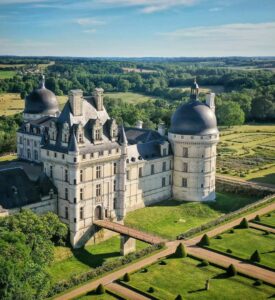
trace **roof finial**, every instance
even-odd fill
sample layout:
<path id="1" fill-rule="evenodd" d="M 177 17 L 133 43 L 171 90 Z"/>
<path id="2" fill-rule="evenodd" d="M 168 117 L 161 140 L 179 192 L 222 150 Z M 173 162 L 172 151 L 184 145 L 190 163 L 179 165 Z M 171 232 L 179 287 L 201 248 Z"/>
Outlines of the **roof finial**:
<path id="1" fill-rule="evenodd" d="M 198 100 L 199 91 L 199 87 L 196 81 L 196 77 L 195 76 L 194 81 L 191 87 L 191 92 L 190 96 L 191 100 Z"/>
<path id="2" fill-rule="evenodd" d="M 43 73 L 42 75 L 41 84 L 41 88 L 45 88 L 45 77 Z"/>

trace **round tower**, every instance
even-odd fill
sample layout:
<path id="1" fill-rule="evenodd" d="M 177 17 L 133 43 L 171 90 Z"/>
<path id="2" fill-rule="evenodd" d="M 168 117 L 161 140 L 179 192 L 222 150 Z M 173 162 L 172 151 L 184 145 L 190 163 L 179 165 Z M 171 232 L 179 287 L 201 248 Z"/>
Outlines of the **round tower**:
<path id="1" fill-rule="evenodd" d="M 174 157 L 173 184 L 173 196 L 176 200 L 195 201 L 211 201 L 215 200 L 216 149 L 217 144 L 219 140 L 219 135 L 215 113 L 207 104 L 199 101 L 199 87 L 195 80 L 191 90 L 190 101 L 182 105 L 176 110 L 171 119 L 171 126 L 169 130 L 168 137 L 173 149 Z"/>

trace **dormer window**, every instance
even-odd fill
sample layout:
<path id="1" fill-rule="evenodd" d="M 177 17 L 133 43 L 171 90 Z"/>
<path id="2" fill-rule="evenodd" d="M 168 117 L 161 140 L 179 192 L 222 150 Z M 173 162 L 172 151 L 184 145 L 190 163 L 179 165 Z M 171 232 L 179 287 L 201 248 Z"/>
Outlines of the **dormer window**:
<path id="1" fill-rule="evenodd" d="M 103 129 L 102 125 L 99 119 L 98 119 L 91 121 L 93 122 L 92 127 L 92 139 L 94 143 L 98 143 L 98 142 L 102 141 Z"/>
<path id="2" fill-rule="evenodd" d="M 95 139 L 98 140 L 100 139 L 100 131 L 101 130 L 97 129 L 95 131 Z"/>
<path id="3" fill-rule="evenodd" d="M 110 125 L 110 136 L 112 141 L 114 141 L 118 134 L 118 127 L 116 123 L 115 119 L 111 119 L 110 121 L 109 119 Z"/>
<path id="4" fill-rule="evenodd" d="M 56 137 L 57 135 L 55 122 L 52 121 L 50 124 L 49 132 L 50 140 L 51 140 L 55 141 L 56 139 Z"/>
<path id="5" fill-rule="evenodd" d="M 69 131 L 69 126 L 67 122 L 63 124 L 62 133 L 62 142 L 64 143 L 68 143 Z"/>
<path id="6" fill-rule="evenodd" d="M 78 143 L 84 143 L 84 132 L 83 125 L 81 124 L 79 124 L 77 130 L 77 139 Z"/>

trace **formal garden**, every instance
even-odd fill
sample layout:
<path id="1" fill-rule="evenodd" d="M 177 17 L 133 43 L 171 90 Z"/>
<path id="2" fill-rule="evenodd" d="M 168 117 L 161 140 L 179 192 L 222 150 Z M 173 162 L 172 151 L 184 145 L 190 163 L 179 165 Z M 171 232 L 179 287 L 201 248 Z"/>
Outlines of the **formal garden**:
<path id="1" fill-rule="evenodd" d="M 125 224 L 132 227 L 161 236 L 168 239 L 175 239 L 180 234 L 192 228 L 199 226 L 217 218 L 222 215 L 234 211 L 251 203 L 255 202 L 258 198 L 250 196 L 218 192 L 216 201 L 203 203 L 199 202 L 181 202 L 174 200 L 163 201 L 157 204 L 136 210 L 127 214 L 125 221 Z"/>
<path id="2" fill-rule="evenodd" d="M 228 127 L 220 128 L 221 134 L 221 140 L 218 146 L 217 172 L 221 174 L 240 177 L 246 180 L 252 180 L 261 182 L 272 183 L 274 184 L 275 180 L 275 153 L 274 149 L 275 145 L 275 124 L 265 125 L 248 125 Z"/>
<path id="3" fill-rule="evenodd" d="M 275 235 L 267 231 L 259 230 L 254 228 L 250 228 L 245 218 L 240 225 L 210 239 L 206 238 L 206 235 L 202 240 L 200 244 L 206 247 L 211 250 L 218 251 L 226 255 L 234 256 L 235 257 L 252 263 L 256 263 L 262 266 L 271 268 L 275 270 Z"/>
<path id="4" fill-rule="evenodd" d="M 255 219 L 253 222 L 266 226 L 268 226 L 274 228 L 275 228 L 275 211 L 273 211 L 269 213 L 259 217 L 259 216 L 256 218 Z"/>
<path id="5" fill-rule="evenodd" d="M 260 281 L 254 280 L 238 275 L 234 275 L 234 266 L 232 274 L 232 269 L 226 270 L 210 265 L 206 260 L 202 262 L 196 259 L 189 257 L 183 258 L 168 258 L 160 261 L 146 268 L 122 278 L 120 283 L 142 293 L 148 294 L 159 299 L 167 300 L 182 299 L 243 299 L 266 299 L 274 295 L 274 288 L 264 284 Z"/>

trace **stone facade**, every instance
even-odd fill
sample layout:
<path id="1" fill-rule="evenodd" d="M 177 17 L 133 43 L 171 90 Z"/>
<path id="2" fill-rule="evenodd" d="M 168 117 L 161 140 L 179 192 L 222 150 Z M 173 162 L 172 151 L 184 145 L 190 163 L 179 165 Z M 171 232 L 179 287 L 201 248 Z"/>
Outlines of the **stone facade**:
<path id="1" fill-rule="evenodd" d="M 117 125 L 115 120 L 110 118 L 104 107 L 102 89 L 96 89 L 91 96 L 84 97 L 82 90 L 74 90 L 69 92 L 69 99 L 58 117 L 43 113 L 43 118 L 27 118 L 17 134 L 18 156 L 27 160 L 43 163 L 44 172 L 51 179 L 58 191 L 57 212 L 61 220 L 69 225 L 71 243 L 74 248 L 80 246 L 96 234 L 96 228 L 92 225 L 95 220 L 107 218 L 113 221 L 122 222 L 127 213 L 136 209 L 164 200 L 172 198 L 179 200 L 206 201 L 215 199 L 215 181 L 216 147 L 219 138 L 218 134 L 182 134 L 170 132 L 165 137 L 165 127 L 162 122 L 159 126 L 158 131 L 143 129 L 140 121 L 136 128 L 126 128 Z M 215 107 L 213 95 L 207 97 L 211 109 Z"/>

